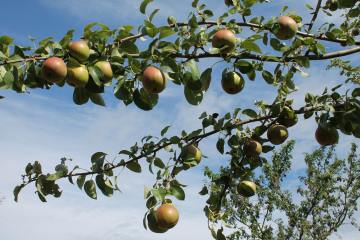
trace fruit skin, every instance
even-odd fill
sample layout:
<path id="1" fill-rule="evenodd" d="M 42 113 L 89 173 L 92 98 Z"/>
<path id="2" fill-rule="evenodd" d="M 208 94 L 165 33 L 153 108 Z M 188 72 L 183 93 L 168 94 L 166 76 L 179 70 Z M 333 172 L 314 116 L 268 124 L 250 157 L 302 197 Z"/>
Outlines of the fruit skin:
<path id="1" fill-rule="evenodd" d="M 156 216 L 156 213 L 152 211 L 152 212 L 147 215 L 148 227 L 152 232 L 157 233 L 164 233 L 168 231 L 168 229 L 167 228 L 163 228 L 159 226 Z"/>
<path id="2" fill-rule="evenodd" d="M 142 77 L 141 82 L 142 80 L 143 87 L 146 91 L 150 93 L 157 94 L 161 92 L 165 89 L 166 85 L 166 79 L 162 71 L 157 68 L 152 66 L 148 66 L 144 71 Z"/>
<path id="3" fill-rule="evenodd" d="M 271 126 L 270 127 L 267 132 L 267 136 L 269 140 L 272 144 L 277 145 L 281 144 L 284 142 L 285 142 L 288 137 L 288 131 L 286 127 L 282 125 L 276 124 L 275 124 Z"/>
<path id="4" fill-rule="evenodd" d="M 237 187 L 237 191 L 241 196 L 246 197 L 250 197 L 255 195 L 256 193 L 256 184 L 254 182 L 246 180 L 242 181 L 241 181 L 239 185 Z"/>
<path id="5" fill-rule="evenodd" d="M 288 128 L 293 126 L 298 122 L 298 118 L 296 113 L 291 109 L 288 107 L 284 107 L 283 111 L 280 114 L 278 119 L 278 123 L 281 125 L 283 125 Z"/>
<path id="6" fill-rule="evenodd" d="M 61 58 L 55 57 L 50 57 L 44 61 L 41 71 L 41 76 L 46 80 L 53 83 L 59 83 L 63 81 L 67 75 L 67 68 L 64 62 Z"/>
<path id="7" fill-rule="evenodd" d="M 257 156 L 261 154 L 262 150 L 262 145 L 257 141 L 251 139 L 251 140 L 246 141 L 243 147 L 244 154 L 249 157 Z"/>
<path id="8" fill-rule="evenodd" d="M 95 64 L 96 68 L 97 67 L 101 70 L 103 77 L 100 79 L 105 83 L 106 83 L 110 82 L 113 78 L 113 73 L 110 62 L 106 61 L 100 61 Z"/>
<path id="9" fill-rule="evenodd" d="M 67 83 L 73 86 L 78 87 L 85 87 L 88 82 L 89 78 L 89 73 L 85 65 L 82 65 L 78 66 L 68 66 L 68 75 L 66 79 Z"/>
<path id="10" fill-rule="evenodd" d="M 236 42 L 236 38 L 235 34 L 231 31 L 227 29 L 221 29 L 216 32 L 212 39 L 212 47 L 220 49 L 220 50 L 221 53 L 226 54 L 232 52 L 235 48 Z"/>
<path id="11" fill-rule="evenodd" d="M 156 210 L 156 215 L 159 227 L 165 229 L 163 228 L 168 229 L 172 228 L 178 223 L 179 217 L 179 213 L 178 211 L 173 204 L 167 203 L 163 204 Z"/>
<path id="12" fill-rule="evenodd" d="M 71 42 L 69 45 L 69 51 L 70 55 L 79 61 L 82 62 L 86 61 L 89 58 L 90 54 L 90 49 L 86 41 L 82 40 L 78 40 L 78 41 Z"/>
<path id="13" fill-rule="evenodd" d="M 229 94 L 236 94 L 240 92 L 244 87 L 245 83 L 244 78 L 239 74 L 235 72 L 228 72 L 223 75 L 221 82 L 223 90 Z"/>
<path id="14" fill-rule="evenodd" d="M 280 16 L 277 21 L 279 27 L 274 33 L 277 38 L 283 40 L 288 40 L 293 38 L 298 30 L 298 26 L 295 20 L 292 18 L 288 16 Z"/>
<path id="15" fill-rule="evenodd" d="M 319 125 L 315 133 L 315 137 L 317 141 L 320 145 L 325 146 L 332 145 L 338 143 L 339 139 L 339 135 L 337 129 L 332 127 L 324 127 Z"/>
<path id="16" fill-rule="evenodd" d="M 331 11 L 336 11 L 338 9 L 339 5 L 338 1 L 336 0 L 328 0 L 326 4 L 326 7 Z"/>
<path id="17" fill-rule="evenodd" d="M 199 163 L 201 162 L 202 154 L 199 148 L 192 144 L 187 146 L 182 149 L 182 156 L 185 160 L 190 158 L 194 158 L 195 159 L 197 163 Z"/>

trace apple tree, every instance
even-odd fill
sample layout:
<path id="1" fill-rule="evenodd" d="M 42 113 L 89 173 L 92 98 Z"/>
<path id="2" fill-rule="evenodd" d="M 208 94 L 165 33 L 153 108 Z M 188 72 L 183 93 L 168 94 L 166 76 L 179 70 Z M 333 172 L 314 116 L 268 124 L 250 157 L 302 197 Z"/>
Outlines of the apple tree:
<path id="1" fill-rule="evenodd" d="M 339 226 L 328 221 L 323 209 L 334 209 L 338 204 L 348 206 L 345 200 L 331 198 L 325 201 L 324 195 L 317 198 L 317 192 L 324 194 L 323 183 L 331 191 L 332 173 L 345 181 L 354 177 L 351 169 L 355 169 L 358 177 L 358 160 L 353 146 L 351 161 L 332 160 L 333 147 L 324 147 L 338 143 L 341 134 L 352 135 L 355 139 L 360 137 L 360 85 L 359 66 L 343 57 L 358 54 L 360 50 L 359 29 L 360 2 L 356 0 L 318 0 L 306 5 L 311 17 L 307 19 L 285 5 L 272 17 L 258 16 L 257 9 L 275 4 L 268 0 L 227 0 L 220 2 L 227 6 L 227 11 L 217 17 L 204 1 L 194 0 L 186 22 L 180 22 L 170 15 L 162 24 L 155 24 L 154 20 L 160 9 L 150 10 L 152 0 L 144 0 L 139 8 L 145 19 L 140 26 L 125 25 L 113 30 L 101 23 L 91 23 L 84 28 L 81 39 L 73 39 L 74 30 L 69 30 L 59 42 L 51 37 L 39 41 L 36 48 L 17 45 L 10 36 L 0 36 L 0 88 L 25 93 L 37 88 L 49 90 L 55 86 L 62 87 L 66 84 L 73 87 L 73 100 L 75 104 L 82 105 L 90 102 L 105 106 L 102 94 L 105 88 L 112 88 L 116 100 L 121 101 L 126 105 L 134 104 L 143 111 L 151 111 L 161 99 L 161 94 L 171 85 L 184 92 L 184 96 L 190 105 L 199 105 L 211 84 L 220 83 L 225 93 L 232 95 L 241 93 L 246 86 L 246 82 L 263 79 L 263 83 L 272 86 L 277 95 L 270 103 L 260 99 L 252 106 L 240 106 L 221 116 L 217 113 L 204 113 L 198 118 L 203 126 L 190 132 L 182 131 L 179 135 L 167 136 L 168 126 L 162 129 L 159 136 L 144 136 L 130 148 L 119 151 L 117 161 L 111 161 L 105 152 L 96 152 L 91 156 L 90 170 L 71 165 L 69 160 L 63 157 L 52 173 L 43 172 L 41 163 L 36 161 L 27 165 L 20 184 L 13 189 L 16 202 L 23 187 L 34 185 L 40 201 L 46 202 L 47 196 L 60 197 L 62 192 L 58 183 L 60 179 L 67 179 L 72 184 L 76 183 L 91 198 L 96 199 L 99 192 L 110 197 L 119 189 L 117 185 L 117 172 L 125 168 L 139 174 L 146 163 L 156 178 L 153 187 L 146 192 L 146 205 L 148 209 L 144 218 L 144 226 L 154 232 L 163 233 L 175 226 L 179 218 L 179 213 L 170 199 L 185 200 L 184 186 L 176 179 L 179 174 L 198 165 L 203 156 L 198 144 L 213 135 L 219 136 L 215 146 L 220 154 L 227 156 L 231 161 L 216 174 L 207 169 L 206 174 L 212 181 L 199 193 L 210 196 L 205 211 L 214 239 L 226 239 L 221 222 L 236 226 L 237 221 L 250 228 L 236 232 L 227 239 L 245 237 L 255 239 L 307 239 L 326 239 L 326 232 L 333 232 Z M 314 138 L 324 148 L 307 156 L 308 175 L 301 179 L 306 187 L 300 189 L 300 193 L 306 200 L 298 207 L 279 185 L 284 175 L 290 171 L 289 162 L 292 145 L 288 144 L 279 152 L 275 152 L 272 161 L 267 161 L 265 157 L 274 147 L 285 143 L 293 126 L 297 124 L 299 118 L 309 121 L 316 121 L 318 125 Z M 306 76 L 306 71 L 316 61 L 328 62 L 328 69 L 338 69 L 342 80 L 337 86 L 324 86 L 323 93 L 319 95 L 309 92 L 304 97 L 305 105 L 296 109 L 291 94 L 297 90 L 294 79 L 300 76 Z M 266 224 L 275 208 L 282 210 L 288 218 L 289 222 L 279 220 L 277 227 L 278 236 L 273 235 L 272 227 Z M 204 59 L 216 59 L 228 65 L 220 75 L 213 71 L 213 65 L 201 71 L 197 64 Z M 312 231 L 308 231 L 307 220 L 309 216 L 330 226 L 313 226 Z M 318 16 L 326 14 L 332 20 L 332 15 L 341 16 L 340 22 L 319 22 Z M 320 198 L 328 205 L 316 211 L 312 205 L 319 207 Z M 263 213 L 260 207 L 266 210 L 262 226 L 258 217 Z M 344 190 L 359 189 L 358 182 L 355 188 L 343 184 Z M 161 159 L 159 152 L 168 152 L 168 159 Z M 352 212 L 357 206 L 351 205 Z"/>

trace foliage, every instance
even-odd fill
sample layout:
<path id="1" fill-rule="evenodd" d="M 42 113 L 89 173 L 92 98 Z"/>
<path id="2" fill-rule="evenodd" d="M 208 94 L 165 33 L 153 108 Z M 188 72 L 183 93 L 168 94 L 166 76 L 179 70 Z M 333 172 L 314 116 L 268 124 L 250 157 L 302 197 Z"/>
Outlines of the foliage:
<path id="1" fill-rule="evenodd" d="M 166 79 L 184 92 L 185 99 L 192 105 L 200 105 L 212 81 L 213 65 L 203 71 L 197 66 L 200 61 L 207 58 L 217 58 L 228 65 L 222 73 L 223 78 L 229 75 L 231 84 L 226 84 L 227 92 L 240 94 L 247 81 L 253 81 L 257 78 L 263 79 L 265 84 L 271 85 L 278 94 L 272 102 L 268 103 L 261 99 L 252 106 L 241 106 L 221 116 L 217 113 L 203 113 L 199 118 L 203 126 L 189 133 L 182 131 L 179 135 L 167 136 L 169 125 L 160 132 L 160 137 L 146 136 L 129 148 L 121 150 L 116 158 L 110 160 L 106 153 L 98 152 L 91 155 L 89 171 L 69 163 L 71 159 L 63 158 L 51 173 L 43 172 L 40 162 L 29 163 L 26 167 L 20 184 L 13 189 L 16 202 L 23 187 L 33 183 L 40 200 L 45 202 L 48 196 L 60 197 L 62 193 L 58 180 L 67 178 L 71 184 L 75 182 L 91 199 L 96 199 L 99 192 L 109 197 L 119 190 L 117 183 L 117 172 L 125 168 L 136 173 L 142 172 L 145 165 L 141 162 L 145 159 L 150 172 L 156 176 L 156 184 L 145 192 L 147 211 L 144 217 L 144 226 L 147 227 L 149 218 L 153 220 L 151 228 L 159 232 L 167 231 L 156 225 L 155 212 L 160 205 L 171 202 L 170 196 L 180 201 L 185 199 L 184 185 L 175 178 L 178 174 L 198 165 L 199 161 L 194 155 L 181 154 L 187 146 L 195 145 L 213 135 L 218 135 L 216 147 L 220 154 L 228 156 L 230 163 L 214 182 L 224 189 L 204 188 L 200 194 L 211 193 L 205 212 L 210 222 L 227 221 L 235 226 L 237 218 L 251 225 L 250 229 L 252 236 L 264 239 L 276 237 L 282 239 L 287 234 L 311 234 L 324 239 L 339 225 L 320 226 L 309 231 L 304 228 L 310 215 L 320 223 L 329 219 L 324 210 L 337 211 L 335 203 L 324 201 L 327 205 L 317 209 L 319 215 L 315 215 L 312 208 L 307 217 L 309 199 L 315 199 L 320 181 L 329 190 L 340 193 L 337 186 L 326 185 L 334 181 L 331 175 L 327 180 L 316 178 L 332 172 L 336 175 L 348 169 L 351 163 L 339 160 L 340 165 L 332 165 L 332 149 L 327 152 L 323 149 L 306 157 L 309 174 L 302 180 L 305 187 L 299 193 L 304 200 L 304 205 L 298 206 L 292 202 L 288 193 L 281 190 L 282 176 L 290 170 L 289 162 L 292 145 L 287 145 L 282 152 L 274 154 L 273 163 L 268 163 L 263 155 L 248 156 L 242 147 L 248 142 L 254 142 L 257 153 L 267 153 L 274 148 L 273 144 L 282 143 L 288 136 L 288 128 L 298 123 L 298 118 L 302 115 L 306 120 L 314 116 L 320 128 L 337 135 L 338 131 L 360 138 L 360 109 L 359 66 L 353 66 L 353 62 L 340 58 L 360 52 L 359 29 L 360 1 L 317 1 L 316 6 L 306 5 L 312 17 L 308 21 L 284 5 L 278 16 L 267 18 L 256 15 L 256 7 L 274 3 L 264 0 L 230 0 L 224 1 L 229 8 L 221 16 L 214 16 L 212 10 L 198 0 L 192 2 L 193 9 L 186 22 L 179 22 L 170 15 L 166 24 L 156 25 L 154 20 L 160 9 L 149 11 L 150 0 L 144 0 L 140 6 L 140 12 L 146 18 L 141 26 L 126 25 L 113 30 L 101 23 L 91 23 L 84 28 L 82 40 L 73 39 L 74 30 L 69 30 L 61 40 L 57 41 L 50 37 L 35 43 L 36 48 L 18 46 L 10 36 L 0 36 L 0 88 L 23 93 L 35 88 L 49 89 L 69 85 L 74 88 L 73 101 L 80 106 L 90 101 L 105 106 L 102 94 L 106 88 L 113 88 L 115 97 L 126 105 L 133 103 L 142 110 L 151 111 L 161 99 L 161 92 L 166 90 Z M 326 86 L 322 94 L 316 95 L 309 92 L 304 97 L 306 104 L 297 110 L 293 105 L 294 100 L 288 95 L 297 90 L 294 80 L 298 75 L 307 76 L 306 69 L 311 67 L 312 61 L 325 61 L 331 59 L 330 68 L 340 69 L 340 75 L 347 79 L 336 86 Z M 257 200 L 269 205 L 270 215 L 277 207 L 284 212 L 289 220 L 287 227 L 285 222 L 277 221 L 278 228 L 274 230 L 264 222 L 260 232 L 258 218 L 264 205 L 254 205 L 246 199 L 239 199 L 245 204 L 238 207 L 245 212 L 231 212 L 228 206 L 237 206 L 233 181 L 234 178 L 248 181 L 239 192 L 251 196 L 256 190 L 252 181 L 257 183 Z M 46 67 L 45 77 L 43 62 L 52 57 L 61 58 L 67 66 L 67 76 L 63 78 L 65 68 L 55 71 L 56 81 L 52 81 L 52 65 Z M 341 14 L 341 24 L 326 22 L 315 24 L 319 14 L 326 14 L 331 17 L 334 12 Z M 221 228 L 212 232 L 215 239 L 226 239 Z M 248 237 L 249 231 L 239 231 L 228 237 Z M 256 169 L 263 171 L 262 178 L 253 179 Z M 158 154 L 163 151 L 168 152 L 168 159 L 161 159 Z M 355 209 L 353 205 L 336 200 L 337 204 Z M 269 128 L 273 131 L 271 143 L 265 133 Z M 226 37 L 215 34 L 224 29 L 228 29 Z M 337 49 L 333 52 L 328 52 L 326 43 Z M 288 21 L 280 21 L 279 15 L 286 16 Z M 208 173 L 209 178 L 217 178 L 216 174 Z M 273 126 L 280 125 L 275 132 Z M 144 69 L 151 69 L 144 75 Z M 102 61 L 107 67 L 102 69 Z M 322 163 L 318 159 L 329 160 Z M 230 205 L 224 204 L 225 198 Z M 319 24 L 319 29 L 312 29 Z"/>

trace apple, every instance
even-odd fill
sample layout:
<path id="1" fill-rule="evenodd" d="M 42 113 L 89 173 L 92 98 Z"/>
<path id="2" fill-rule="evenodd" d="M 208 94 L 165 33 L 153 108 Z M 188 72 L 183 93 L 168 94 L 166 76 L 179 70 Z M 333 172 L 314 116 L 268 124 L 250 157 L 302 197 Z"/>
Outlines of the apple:
<path id="1" fill-rule="evenodd" d="M 267 135 L 268 139 L 272 144 L 277 145 L 281 144 L 284 142 L 285 142 L 288 137 L 288 131 L 286 127 L 282 125 L 277 124 L 273 124 L 275 125 L 270 126 L 267 132 Z"/>
<path id="2" fill-rule="evenodd" d="M 97 61 L 99 62 L 95 63 L 95 66 L 99 68 L 102 74 L 102 76 L 101 80 L 105 83 L 106 83 L 110 82 L 113 78 L 113 73 L 110 62 L 106 61 Z"/>
<path id="3" fill-rule="evenodd" d="M 153 211 L 151 211 L 147 216 L 148 227 L 152 232 L 157 233 L 164 233 L 168 231 L 168 229 L 167 228 L 163 228 L 159 226 L 156 216 L 156 213 Z"/>
<path id="4" fill-rule="evenodd" d="M 317 141 L 320 145 L 325 146 L 332 145 L 338 143 L 339 139 L 339 135 L 337 129 L 333 127 L 327 127 L 321 126 L 319 125 L 315 133 L 315 137 Z"/>
<path id="5" fill-rule="evenodd" d="M 214 35 L 212 39 L 212 45 L 214 48 L 218 48 L 220 51 L 220 53 L 225 54 L 232 52 L 235 48 L 236 44 L 236 37 L 234 33 L 230 30 L 226 29 L 220 29 L 222 30 L 218 30 Z"/>
<path id="6" fill-rule="evenodd" d="M 173 204 L 169 203 L 163 203 L 156 211 L 156 215 L 158 223 L 158 226 L 164 229 L 168 229 L 172 228 L 178 223 L 179 217 L 179 213 L 178 211 Z"/>
<path id="7" fill-rule="evenodd" d="M 67 68 L 63 60 L 63 59 L 56 57 L 50 57 L 44 61 L 42 66 L 41 73 L 42 78 L 43 78 L 49 82 L 55 83 L 59 83 L 63 81 L 67 75 Z"/>
<path id="8" fill-rule="evenodd" d="M 280 16 L 277 21 L 278 27 L 274 32 L 275 36 L 279 39 L 284 40 L 288 40 L 293 38 L 298 30 L 298 26 L 295 20 L 292 18 L 288 16 Z"/>
<path id="9" fill-rule="evenodd" d="M 262 151 L 262 145 L 257 141 L 251 139 L 246 141 L 243 147 L 243 151 L 246 156 L 251 157 L 260 155 Z"/>
<path id="10" fill-rule="evenodd" d="M 144 71 L 142 77 L 141 82 L 142 80 L 143 87 L 146 91 L 150 93 L 157 94 L 161 92 L 165 89 L 166 85 L 166 79 L 164 75 L 161 70 L 153 66 L 148 66 Z"/>
<path id="11" fill-rule="evenodd" d="M 285 106 L 281 113 L 280 114 L 278 119 L 278 123 L 285 126 L 286 127 L 291 127 L 295 125 L 298 121 L 298 118 L 296 113 L 290 108 L 286 106 Z"/>
<path id="12" fill-rule="evenodd" d="M 70 85 L 81 88 L 86 86 L 88 82 L 89 78 L 89 73 L 85 65 L 81 65 L 77 66 L 68 66 L 68 75 L 66 79 L 66 80 Z"/>
<path id="13" fill-rule="evenodd" d="M 190 159 L 194 159 L 197 163 L 198 165 L 201 162 L 202 154 L 199 148 L 197 147 L 193 144 L 186 146 L 182 149 L 182 153 L 181 153 L 184 160 Z"/>
<path id="14" fill-rule="evenodd" d="M 255 195 L 256 193 L 256 184 L 254 182 L 246 180 L 242 181 L 241 181 L 239 185 L 237 187 L 237 191 L 241 196 L 246 197 L 250 197 Z"/>
<path id="15" fill-rule="evenodd" d="M 84 62 L 89 58 L 90 54 L 90 49 L 86 41 L 84 40 L 79 40 L 77 41 L 71 42 L 69 45 L 69 51 L 70 55 L 76 59 L 80 62 Z"/>
<path id="16" fill-rule="evenodd" d="M 223 90 L 229 94 L 236 94 L 240 92 L 244 87 L 245 83 L 244 79 L 241 75 L 241 74 L 234 72 L 228 72 L 223 74 L 221 82 Z"/>

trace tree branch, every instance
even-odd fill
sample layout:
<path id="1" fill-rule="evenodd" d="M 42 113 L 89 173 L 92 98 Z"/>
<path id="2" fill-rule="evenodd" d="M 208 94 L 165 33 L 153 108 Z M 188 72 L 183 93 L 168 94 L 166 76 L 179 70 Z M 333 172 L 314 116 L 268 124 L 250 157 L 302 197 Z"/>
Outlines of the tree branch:
<path id="1" fill-rule="evenodd" d="M 229 56 L 229 58 L 238 59 L 249 59 L 262 61 L 269 62 L 290 62 L 302 57 L 308 57 L 310 61 L 311 60 L 324 60 L 341 57 L 353 54 L 359 52 L 360 52 L 360 46 L 349 49 L 331 52 L 323 55 L 311 55 L 307 56 L 303 55 L 299 56 L 287 57 L 284 58 L 280 56 L 276 56 L 264 55 L 265 56 L 248 53 L 242 53 L 236 56 Z M 220 58 L 225 56 L 221 54 L 200 53 L 202 54 L 195 55 L 189 54 L 175 54 L 171 55 L 172 57 L 181 58 L 191 59 L 210 58 Z"/>
<path id="2" fill-rule="evenodd" d="M 319 11 L 321 7 L 322 0 L 318 0 L 318 1 L 315 12 L 314 11 L 313 16 L 310 23 L 308 28 L 308 32 L 310 32 L 317 18 Z"/>
<path id="3" fill-rule="evenodd" d="M 352 54 L 360 52 L 360 46 L 344 50 L 336 51 L 332 52 L 322 55 L 311 55 L 307 56 L 305 55 L 289 57 L 284 58 L 280 56 L 263 55 L 259 55 L 245 52 L 238 55 L 229 56 L 228 58 L 235 59 L 249 59 L 261 61 L 266 62 L 290 62 L 294 61 L 299 58 L 306 57 L 310 60 L 314 61 L 319 60 L 326 60 L 341 57 L 347 56 Z M 177 53 L 175 54 L 171 54 L 170 57 L 188 59 L 216 58 L 223 58 L 227 55 L 218 54 L 202 53 L 196 55 L 188 54 Z M 38 61 L 42 61 L 47 59 L 48 57 L 35 56 L 27 58 L 18 60 L 12 60 L 0 62 L 0 66 L 10 64 L 14 64 L 23 62 Z M 138 58 L 141 56 L 138 54 L 128 54 L 124 56 L 130 56 L 134 58 Z"/>
<path id="4" fill-rule="evenodd" d="M 97 171 L 92 171 L 76 173 L 71 172 L 59 178 L 64 178 L 80 176 L 85 176 L 103 173 L 120 167 L 124 167 L 129 164 L 133 162 L 137 161 L 143 158 L 156 153 L 161 150 L 173 144 L 171 141 L 168 141 L 155 147 L 152 151 L 140 154 L 126 161 L 122 161 L 116 164 L 105 170 Z M 240 126 L 252 123 L 271 119 L 277 116 L 273 115 L 267 115 L 260 117 L 246 120 L 242 121 L 235 121 L 232 125 L 228 126 L 202 134 L 190 138 L 187 136 L 180 138 L 180 141 L 185 141 L 189 144 L 200 141 L 205 138 L 225 130 L 231 130 L 236 128 Z M 315 106 L 311 107 L 304 107 L 294 111 L 297 114 L 303 114 L 309 112 L 315 111 L 319 111 L 323 109 L 323 106 Z M 31 179 L 27 182 L 22 184 L 28 185 L 28 184 L 37 180 L 37 177 Z"/>

